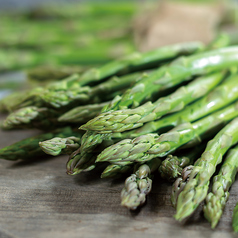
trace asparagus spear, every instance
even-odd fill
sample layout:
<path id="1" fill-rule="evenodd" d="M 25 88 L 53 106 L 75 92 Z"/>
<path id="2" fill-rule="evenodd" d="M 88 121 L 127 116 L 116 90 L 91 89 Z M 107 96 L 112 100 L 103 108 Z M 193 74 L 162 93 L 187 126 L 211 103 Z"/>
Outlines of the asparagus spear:
<path id="1" fill-rule="evenodd" d="M 111 164 L 107 166 L 104 170 L 101 175 L 101 178 L 110 178 L 115 177 L 124 173 L 125 173 L 129 172 L 132 168 L 133 167 L 129 165 L 127 166 L 117 165 Z"/>
<path id="2" fill-rule="evenodd" d="M 77 107 L 74 108 L 68 111 L 59 117 L 58 120 L 60 122 L 65 122 L 78 123 L 82 123 L 91 119 L 92 118 L 93 118 L 99 114 L 104 106 L 108 104 L 108 102 L 104 102 L 106 103 L 93 104 L 89 104 Z"/>
<path id="3" fill-rule="evenodd" d="M 62 138 L 60 137 L 55 137 L 51 139 L 39 142 L 39 145 L 42 150 L 47 154 L 54 156 L 57 156 L 63 154 L 71 154 L 80 147 L 80 136 L 74 137 L 76 136 L 71 136 L 69 137 Z"/>
<path id="4" fill-rule="evenodd" d="M 193 168 L 193 166 L 191 165 L 187 166 L 182 170 L 181 176 L 178 177 L 175 181 L 172 186 L 171 201 L 171 203 L 175 209 L 176 207 L 179 194 L 183 191 L 183 190 L 185 186 L 191 172 Z"/>
<path id="5" fill-rule="evenodd" d="M 100 152 L 105 148 L 113 144 L 114 142 L 114 140 L 105 138 L 104 142 L 103 140 L 101 144 L 101 145 L 97 147 L 92 151 L 83 152 L 81 151 L 81 147 L 70 155 L 68 161 L 66 165 L 67 173 L 67 174 L 74 175 L 81 173 L 81 172 L 93 169 L 95 166 L 95 161 L 98 154 Z M 114 171 L 106 171 L 108 172 L 106 176 L 110 176 L 110 173 Z M 81 139 L 81 145 L 84 141 L 83 136 Z M 121 167 L 120 169 L 121 171 L 125 171 L 124 168 Z M 113 170 L 112 166 L 109 170 Z M 115 170 L 119 168 L 118 167 L 116 168 L 114 167 Z"/>
<path id="6" fill-rule="evenodd" d="M 31 160 L 37 157 L 41 156 L 45 154 L 41 149 L 39 146 L 39 142 L 41 141 L 50 139 L 54 137 L 66 137 L 71 136 L 80 137 L 80 133 L 78 132 L 74 132 L 70 127 L 66 127 L 55 131 L 42 134 L 22 140 L 13 144 L 9 146 L 3 147 L 5 148 L 0 149 L 0 158 L 7 160 Z"/>
<path id="7" fill-rule="evenodd" d="M 152 185 L 152 181 L 150 178 L 150 174 L 157 170 L 160 164 L 161 164 L 161 160 L 157 158 L 155 158 L 147 163 L 140 166 L 131 176 L 126 179 L 125 183 L 125 187 L 122 189 L 121 194 L 121 205 L 126 207 L 129 209 L 134 210 L 139 206 L 140 206 L 145 203 L 146 199 L 146 195 L 151 191 Z"/>
<path id="8" fill-rule="evenodd" d="M 60 80 L 65 78 L 73 74 L 78 74 L 82 73 L 86 70 L 86 66 L 65 66 L 63 65 L 59 67 L 55 66 L 49 66 L 43 65 L 45 66 L 39 66 L 32 69 L 27 70 L 27 78 L 31 81 L 37 81 L 38 83 L 44 81 L 42 82 L 46 82 L 54 80 Z"/>
<path id="9" fill-rule="evenodd" d="M 81 87 L 70 90 L 58 90 L 52 91 L 48 89 L 42 90 L 42 92 L 37 92 L 35 93 L 34 91 L 29 93 L 29 96 L 26 95 L 17 105 L 15 105 L 14 109 L 18 108 L 22 108 L 28 106 L 33 106 L 44 107 L 55 108 L 60 109 L 66 107 L 71 107 L 78 102 L 79 104 L 79 102 L 83 104 L 87 103 L 89 101 L 89 97 L 88 95 L 90 88 L 88 87 Z"/>
<path id="10" fill-rule="evenodd" d="M 83 75 L 74 77 L 62 81 L 51 85 L 52 86 L 47 88 L 54 90 L 57 88 L 57 90 L 62 89 L 66 90 L 71 89 L 79 88 L 77 87 L 99 82 L 106 78 L 107 78 L 116 74 L 126 74 L 132 71 L 145 69 L 150 68 L 156 66 L 163 61 L 174 58 L 184 53 L 184 55 L 193 53 L 199 50 L 203 47 L 201 43 L 197 42 L 191 42 L 189 43 L 177 44 L 160 48 L 156 50 L 150 52 L 142 53 L 135 53 L 124 58 L 117 60 L 111 62 L 102 66 L 97 69 L 90 69 L 86 71 Z"/>
<path id="11" fill-rule="evenodd" d="M 236 232 L 237 234 L 238 230 L 238 204 L 237 202 L 233 211 L 232 218 L 232 227 L 235 233 Z"/>
<path id="12" fill-rule="evenodd" d="M 64 125 L 67 123 L 75 124 L 78 123 L 84 123 L 94 117 L 98 115 L 103 107 L 109 103 L 101 103 L 99 104 L 91 104 L 85 105 L 78 107 L 76 107 L 65 113 L 63 110 L 59 111 L 49 108 L 43 107 L 45 108 L 40 108 L 32 106 L 22 108 L 14 112 L 9 114 L 5 120 L 2 127 L 7 130 L 11 129 L 36 128 L 45 130 L 49 128 L 53 128 Z"/>
<path id="13" fill-rule="evenodd" d="M 80 153 L 80 147 L 79 149 L 72 153 L 70 156 L 66 166 L 67 170 L 68 171 L 66 171 L 68 175 L 74 175 L 82 172 L 86 172 L 91 170 L 95 168 L 96 164 L 95 166 L 96 154 L 94 153 Z M 76 172 L 73 168 L 75 167 L 77 168 Z M 78 158 L 79 156 L 80 158 L 80 159 Z"/>
<path id="14" fill-rule="evenodd" d="M 13 107 L 14 107 L 15 104 L 21 100 L 22 100 L 23 94 L 22 90 L 21 92 L 14 92 L 2 98 L 1 97 L 0 104 L 0 112 L 11 112 Z M 25 92 L 26 94 L 26 91 Z"/>
<path id="15" fill-rule="evenodd" d="M 215 87 L 221 82 L 223 78 L 223 74 L 221 72 L 217 72 L 201 77 L 200 77 L 186 85 L 181 87 L 171 94 L 165 97 L 159 98 L 155 103 L 148 102 L 143 105 L 133 109 L 129 109 L 113 111 L 106 112 L 91 120 L 81 127 L 81 129 L 90 130 L 94 130 L 100 133 L 105 133 L 122 132 L 126 130 L 130 130 L 135 128 L 140 127 L 147 122 L 156 120 L 165 115 L 169 113 L 174 112 L 181 110 L 188 104 L 203 96 Z"/>
<path id="16" fill-rule="evenodd" d="M 174 151 L 178 148 L 192 140 L 202 141 L 200 137 L 206 135 L 207 131 L 216 130 L 228 122 L 238 115 L 237 106 L 238 108 L 238 103 L 236 102 L 229 106 L 212 114 L 193 123 L 183 123 L 166 133 L 159 135 L 155 133 L 140 136 L 132 140 L 128 139 L 123 140 L 113 145 L 108 147 L 98 155 L 96 162 L 100 162 L 107 161 L 116 164 L 120 164 L 124 165 L 133 163 L 134 162 L 144 162 L 156 157 L 162 157 L 167 155 Z"/>
<path id="17" fill-rule="evenodd" d="M 170 154 L 167 156 L 165 160 L 163 160 L 159 168 L 159 170 L 161 177 L 170 181 L 174 181 L 179 175 L 181 175 L 183 168 L 191 164 L 200 156 L 202 152 L 205 147 L 205 143 L 201 144 L 203 145 L 199 145 L 194 148 L 193 148 L 187 152 L 182 154 L 183 155 L 178 156 Z"/>
<path id="18" fill-rule="evenodd" d="M 191 42 L 187 43 L 178 44 L 167 46 L 162 47 L 155 50 L 143 53 L 135 53 L 125 57 L 111 62 L 107 64 L 96 69 L 91 69 L 85 72 L 80 78 L 80 85 L 83 85 L 94 82 L 98 82 L 103 79 L 111 76 L 117 74 L 126 74 L 130 72 L 145 69 L 151 68 L 156 66 L 160 63 L 166 60 L 172 59 L 182 54 L 183 55 L 190 54 L 200 50 L 204 47 L 200 42 Z"/>
<path id="19" fill-rule="evenodd" d="M 219 220 L 222 215 L 225 205 L 229 198 L 229 193 L 228 191 L 232 184 L 234 183 L 236 174 L 237 174 L 238 164 L 238 145 L 234 148 L 229 150 L 227 155 L 220 169 L 219 174 L 214 177 L 213 179 L 212 192 L 211 192 L 206 196 L 205 200 L 205 204 L 203 208 L 204 214 L 206 218 L 210 223 L 211 221 L 211 228 L 215 228 Z"/>
<path id="20" fill-rule="evenodd" d="M 21 94 L 9 105 L 7 105 L 8 99 L 2 101 L 2 107 L 10 111 L 20 108 L 29 106 L 46 107 L 56 108 L 62 110 L 68 110 L 76 105 L 90 103 L 96 103 L 110 100 L 114 97 L 114 93 L 127 88 L 134 83 L 141 77 L 141 73 L 133 73 L 128 75 L 120 77 L 114 77 L 96 86 L 92 87 L 87 86 L 81 87 L 77 85 L 74 85 L 75 81 L 79 78 L 79 75 L 77 74 L 72 75 L 66 79 L 59 82 L 55 82 L 47 85 L 45 88 L 41 87 L 36 88 L 27 92 Z"/>
<path id="21" fill-rule="evenodd" d="M 4 120 L 2 128 L 7 130 L 21 128 L 19 129 L 26 128 L 37 128 L 42 129 L 44 130 L 49 128 L 53 128 L 60 124 L 61 123 L 57 122 L 57 117 L 59 117 L 60 113 L 52 109 L 46 108 L 38 108 L 33 106 L 29 107 L 22 108 L 8 115 L 8 117 Z"/>
<path id="22" fill-rule="evenodd" d="M 229 148 L 238 142 L 238 118 L 235 118 L 220 131 L 213 139 L 209 141 L 205 150 L 201 157 L 196 162 L 189 176 L 189 179 L 184 188 L 182 192 L 179 194 L 177 204 L 177 211 L 175 217 L 176 220 L 181 221 L 189 216 L 196 210 L 199 205 L 206 197 L 209 185 L 210 179 L 216 170 L 216 166 L 222 162 L 222 158 Z"/>

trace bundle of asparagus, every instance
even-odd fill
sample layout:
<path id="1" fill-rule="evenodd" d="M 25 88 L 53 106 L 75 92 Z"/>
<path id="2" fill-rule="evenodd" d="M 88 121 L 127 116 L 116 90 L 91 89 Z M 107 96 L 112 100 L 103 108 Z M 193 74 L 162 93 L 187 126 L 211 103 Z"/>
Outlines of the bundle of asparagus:
<path id="1" fill-rule="evenodd" d="M 122 2 L 118 3 L 108 1 L 108 4 L 98 3 L 62 4 L 61 8 L 58 4 L 49 6 L 49 3 L 45 6 L 12 13 L 8 11 L 6 15 L 2 10 L 0 18 L 1 23 L 0 30 L 0 72 L 7 71 L 27 69 L 41 65 L 55 67 L 62 65 L 69 65 L 78 66 L 78 64 L 87 65 L 98 65 L 127 54 L 134 52 L 136 48 L 133 40 L 130 22 L 137 11 L 137 4 L 130 2 Z M 30 71 L 30 78 L 36 80 L 43 77 L 42 73 L 35 70 L 33 75 Z"/>
<path id="2" fill-rule="evenodd" d="M 51 83 L 16 95 L 11 95 L 0 102 L 0 110 L 10 112 L 1 126 L 6 130 L 13 129 L 36 128 L 44 130 L 41 135 L 21 141 L 10 146 L 0 149 L 0 158 L 9 160 L 30 159 L 44 152 L 53 156 L 68 154 L 69 158 L 66 164 L 68 174 L 72 175 L 93 170 L 99 162 L 104 162 L 108 165 L 101 174 L 101 178 L 110 178 L 132 173 L 126 180 L 125 185 L 121 193 L 121 205 L 133 210 L 145 203 L 146 197 L 152 189 L 153 175 L 159 174 L 163 178 L 174 181 L 171 197 L 172 203 L 177 208 L 176 219 L 182 221 L 193 213 L 202 201 L 205 200 L 204 212 L 205 216 L 211 223 L 213 228 L 217 225 L 229 195 L 228 191 L 232 184 L 237 170 L 237 147 L 233 148 L 238 142 L 238 70 L 238 46 L 227 46 L 227 40 L 221 44 L 216 44 L 205 46 L 199 42 L 192 42 L 167 46 L 145 53 L 136 53 L 111 62 L 97 68 L 90 68 L 82 74 L 74 74 L 58 82 Z M 222 164 L 219 174 L 214 179 L 211 193 L 208 193 L 209 184 L 218 164 Z M 236 225 L 237 215 L 234 211 L 234 228 Z M 228 152 L 224 163 L 221 158 Z M 56 126 L 58 130 L 54 131 Z"/>

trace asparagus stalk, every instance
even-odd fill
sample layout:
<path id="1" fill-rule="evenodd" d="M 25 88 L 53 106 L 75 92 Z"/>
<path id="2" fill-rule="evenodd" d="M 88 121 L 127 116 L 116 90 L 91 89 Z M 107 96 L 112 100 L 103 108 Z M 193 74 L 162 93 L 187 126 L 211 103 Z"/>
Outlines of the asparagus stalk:
<path id="1" fill-rule="evenodd" d="M 128 166 L 117 165 L 111 164 L 107 166 L 104 170 L 101 175 L 101 178 L 110 178 L 115 177 L 124 173 L 126 173 L 130 171 L 131 169 L 132 171 L 132 166 L 128 165 Z"/>
<path id="2" fill-rule="evenodd" d="M 72 153 L 70 156 L 66 166 L 67 170 L 68 171 L 66 171 L 68 175 L 74 175 L 82 172 L 86 172 L 91 170 L 95 168 L 96 164 L 95 166 L 96 154 L 94 153 L 80 153 L 80 147 L 79 149 Z M 75 167 L 77 168 L 77 172 L 73 169 L 71 169 Z"/>
<path id="3" fill-rule="evenodd" d="M 165 61 L 170 60 L 182 54 L 183 55 L 190 54 L 200 50 L 204 47 L 200 42 L 191 42 L 189 43 L 178 44 L 167 46 L 165 46 L 149 52 L 141 53 L 135 53 L 120 59 L 111 62 L 100 67 L 96 69 L 91 69 L 86 72 L 81 76 L 79 81 L 80 85 L 85 85 L 89 83 L 96 82 L 100 82 L 101 80 L 116 74 L 126 74 L 135 71 L 142 70 L 155 67 L 160 63 Z M 230 59 L 232 60 L 232 55 Z M 229 52 L 225 53 L 226 54 Z"/>
<path id="4" fill-rule="evenodd" d="M 60 123 L 56 121 L 58 116 L 59 118 L 60 113 L 52 109 L 46 108 L 39 108 L 33 106 L 29 107 L 22 108 L 8 115 L 8 116 L 4 121 L 2 127 L 7 130 L 11 129 L 15 129 L 20 128 L 18 129 L 27 128 L 38 128 L 43 130 L 56 127 L 60 125 Z M 62 126 L 64 124 L 62 123 L 61 123 Z"/>
<path id="5" fill-rule="evenodd" d="M 126 44 L 125 49 L 130 52 L 134 47 L 131 38 L 131 32 L 127 29 L 129 29 L 128 23 L 131 19 L 131 14 L 123 16 L 119 14 L 115 15 L 107 15 L 105 14 L 99 18 L 98 15 L 94 16 L 94 9 L 93 12 L 87 12 L 88 17 L 81 21 L 75 21 L 66 19 L 58 21 L 51 21 L 51 25 L 45 18 L 44 21 L 30 21 L 18 16 L 16 20 L 12 15 L 9 17 L 5 16 L 1 17 L 1 25 L 0 34 L 1 36 L 0 43 L 4 48 L 9 47 L 15 48 L 12 53 L 16 56 L 11 56 L 10 52 L 5 51 L 5 65 L 10 67 L 11 70 L 15 67 L 25 67 L 49 61 L 55 63 L 69 61 L 70 56 L 65 59 L 66 51 L 73 52 L 76 47 L 81 48 L 79 52 L 74 53 L 74 61 L 79 59 L 83 61 L 95 61 L 96 57 L 99 62 L 101 57 L 105 61 L 106 61 L 119 54 L 111 53 L 111 48 L 118 44 L 118 41 L 122 41 L 121 45 Z M 121 33 L 112 35 L 109 40 L 106 40 L 104 36 L 106 31 L 113 30 L 115 33 L 115 24 Z M 23 56 L 22 48 L 38 50 L 36 54 L 34 50 L 25 54 L 33 59 L 26 62 L 25 58 L 19 57 L 19 55 Z M 49 51 L 53 52 L 49 60 L 48 54 Z M 21 49 L 21 53 L 16 52 L 16 48 Z M 42 37 L 42 30 L 44 30 L 44 37 Z M 84 56 L 91 55 L 91 59 Z M 93 51 L 89 49 L 94 47 Z M 53 25 L 54 31 L 51 30 Z M 41 37 L 41 41 L 37 40 Z M 63 50 L 61 50 L 62 44 L 63 46 Z M 77 36 L 80 35 L 80 40 Z M 9 58 L 9 65 L 7 62 Z M 9 69 L 7 66 L 5 69 Z"/>
<path id="6" fill-rule="evenodd" d="M 217 72 L 196 79 L 185 86 L 183 86 L 178 89 L 173 93 L 165 97 L 159 98 L 155 103 L 148 102 L 143 105 L 133 109 L 127 109 L 123 110 L 111 111 L 104 113 L 100 114 L 98 117 L 94 118 L 81 127 L 81 129 L 88 130 L 93 130 L 99 133 L 105 133 L 122 132 L 126 130 L 130 130 L 135 128 L 140 127 L 147 122 L 156 120 L 165 115 L 169 113 L 175 112 L 181 110 L 188 104 L 203 96 L 218 85 L 222 81 L 223 77 L 223 73 Z"/>
<path id="7" fill-rule="evenodd" d="M 31 81 L 35 81 L 39 83 L 43 82 L 42 81 L 47 83 L 48 82 L 54 80 L 60 80 L 70 76 L 70 75 L 75 74 L 79 74 L 83 73 L 86 69 L 86 66 L 65 66 L 63 65 L 59 67 L 55 66 L 49 66 L 43 65 L 45 66 L 39 66 L 32 69 L 27 70 L 27 78 Z"/>
<path id="8" fill-rule="evenodd" d="M 171 204 L 172 204 L 175 209 L 176 207 L 179 194 L 183 191 L 183 190 L 186 184 L 186 182 L 189 178 L 189 176 L 192 170 L 193 170 L 193 166 L 191 165 L 187 166 L 182 170 L 181 176 L 178 177 L 175 181 L 172 186 L 171 200 Z"/>
<path id="9" fill-rule="evenodd" d="M 111 163 L 124 165 L 133 163 L 134 162 L 143 162 L 148 161 L 156 157 L 162 157 L 167 155 L 174 151 L 178 148 L 192 140 L 197 140 L 197 142 L 202 141 L 200 137 L 205 135 L 212 130 L 216 130 L 234 118 L 238 116 L 238 110 L 237 112 L 238 103 L 236 102 L 227 107 L 216 112 L 193 123 L 183 123 L 166 133 L 159 135 L 155 133 L 140 136 L 132 140 L 128 139 L 123 140 L 113 145 L 108 147 L 99 154 L 97 158 L 96 162 L 100 162 L 107 161 Z"/>
<path id="10" fill-rule="evenodd" d="M 229 198 L 229 190 L 232 184 L 234 183 L 236 174 L 237 174 L 238 164 L 238 145 L 234 148 L 229 150 L 227 155 L 220 169 L 219 174 L 214 177 L 213 179 L 212 192 L 211 192 L 206 196 L 205 200 L 205 204 L 203 208 L 204 214 L 207 220 L 211 223 L 211 228 L 215 228 L 218 223 L 220 218 L 222 215 L 225 205 Z"/>
<path id="11" fill-rule="evenodd" d="M 39 142 L 41 141 L 50 139 L 54 137 L 66 137 L 71 136 L 80 137 L 80 133 L 76 132 L 74 132 L 70 127 L 66 127 L 55 131 L 42 134 L 22 140 L 13 144 L 9 146 L 3 147 L 5 148 L 0 149 L 0 158 L 7 160 L 14 160 L 12 161 L 19 160 L 31 160 L 37 157 L 41 156 L 45 154 L 41 149 L 39 146 Z"/>
<path id="12" fill-rule="evenodd" d="M 163 160 L 159 168 L 159 172 L 161 176 L 163 179 L 167 179 L 169 181 L 174 181 L 179 176 L 180 176 L 184 167 L 194 163 L 193 162 L 201 155 L 201 154 L 204 148 L 205 148 L 205 144 L 204 143 L 201 145 L 199 145 L 194 148 L 193 148 L 187 152 L 182 154 L 183 155 L 178 156 L 170 154 L 167 156 L 165 160 Z"/>
<path id="13" fill-rule="evenodd" d="M 57 110 L 45 107 L 40 108 L 32 106 L 24 107 L 13 112 L 8 115 L 3 124 L 3 129 L 30 128 L 46 129 L 64 125 L 67 123 L 84 123 L 99 114 L 101 110 L 107 103 L 101 103 L 99 104 L 91 104 L 85 105 L 78 107 L 76 107 L 64 113 L 64 110 L 57 111 Z"/>
<path id="14" fill-rule="evenodd" d="M 66 79 L 59 82 L 55 82 L 48 85 L 44 89 L 43 87 L 39 87 L 29 91 L 29 92 L 20 94 L 10 105 L 6 105 L 9 99 L 2 100 L 2 107 L 10 111 L 20 108 L 30 106 L 45 107 L 56 108 L 62 110 L 68 110 L 76 105 L 90 103 L 96 103 L 111 100 L 113 97 L 114 93 L 119 91 L 124 90 L 134 83 L 141 77 L 141 73 L 133 73 L 128 75 L 120 77 L 114 77 L 96 86 L 92 87 L 87 86 L 81 87 L 77 85 L 74 85 L 75 81 L 79 78 L 79 75 L 77 74 L 72 75 Z"/>
<path id="15" fill-rule="evenodd" d="M 95 163 L 96 158 L 99 152 L 100 152 L 105 148 L 113 144 L 115 140 L 105 138 L 104 142 L 103 139 L 101 145 L 97 147 L 92 151 L 83 152 L 81 151 L 81 147 L 70 155 L 67 164 L 66 163 L 67 174 L 71 175 L 75 175 L 80 173 L 84 171 L 90 170 L 94 168 L 96 164 Z M 126 172 L 126 169 L 122 168 L 123 167 L 117 168 L 113 168 L 111 167 L 107 172 L 108 172 L 106 176 L 110 176 L 111 172 L 114 173 L 115 171 L 119 169 Z M 81 144 L 82 144 L 84 140 L 82 136 L 81 140 Z M 112 171 L 110 172 L 109 170 L 114 170 L 114 172 Z"/>
<path id="16" fill-rule="evenodd" d="M 81 123 L 85 122 L 98 115 L 101 111 L 104 106 L 108 104 L 108 102 L 104 102 L 106 103 L 93 104 L 89 104 L 77 107 L 74 108 L 68 111 L 59 117 L 58 120 L 60 122 L 80 123 Z"/>
<path id="17" fill-rule="evenodd" d="M 189 176 L 189 179 L 185 186 L 183 190 L 178 197 L 175 219 L 179 221 L 183 220 L 189 216 L 196 210 L 199 205 L 206 197 L 209 186 L 210 179 L 216 170 L 216 166 L 222 162 L 222 158 L 229 148 L 238 142 L 238 118 L 235 118 L 220 131 L 213 139 L 209 141 L 205 150 L 201 157 L 196 162 Z"/>
<path id="18" fill-rule="evenodd" d="M 39 145 L 42 150 L 47 154 L 54 156 L 57 156 L 63 154 L 71 154 L 80 147 L 80 138 L 79 136 L 75 137 L 76 136 L 72 136 L 63 138 L 59 137 L 55 137 L 51 139 L 39 142 Z"/>
<path id="19" fill-rule="evenodd" d="M 77 104 L 75 103 L 79 102 L 83 104 L 87 103 L 89 100 L 88 93 L 90 89 L 89 87 L 80 87 L 69 91 L 70 90 L 58 90 L 52 91 L 49 89 L 42 89 L 41 92 L 36 92 L 34 91 L 29 93 L 29 97 L 27 94 L 16 106 L 15 104 L 13 109 L 22 108 L 28 106 L 33 106 L 44 107 L 55 108 L 60 109 L 66 107 L 72 107 L 72 104 Z"/>
<path id="20" fill-rule="evenodd" d="M 121 194 L 121 205 L 126 207 L 129 209 L 134 210 L 145 203 L 146 199 L 146 195 L 151 191 L 152 185 L 152 181 L 150 178 L 150 174 L 157 170 L 160 164 L 161 164 L 161 160 L 157 158 L 155 158 L 147 163 L 142 165 L 136 170 L 134 174 L 127 178 L 125 182 L 125 187 L 122 189 Z"/>
<path id="21" fill-rule="evenodd" d="M 5 120 L 4 120 L 2 128 L 7 130 L 12 129 L 18 129 L 35 128 L 45 130 L 49 128 L 53 128 L 64 125 L 68 123 L 73 124 L 80 123 L 84 123 L 89 120 L 98 115 L 103 107 L 109 103 L 102 103 L 98 104 L 89 104 L 74 108 L 67 112 L 54 110 L 54 109 L 43 107 L 45 108 L 40 108 L 32 106 L 22 108 L 14 112 L 9 114 Z"/>

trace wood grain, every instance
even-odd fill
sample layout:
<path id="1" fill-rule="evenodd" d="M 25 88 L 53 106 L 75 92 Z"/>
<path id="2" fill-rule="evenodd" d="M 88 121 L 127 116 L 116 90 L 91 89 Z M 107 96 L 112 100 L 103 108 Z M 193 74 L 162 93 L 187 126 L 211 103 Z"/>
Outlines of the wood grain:
<path id="1" fill-rule="evenodd" d="M 65 173 L 65 164 L 67 160 L 67 156 L 60 156 L 58 157 L 46 157 L 28 162 L 16 162 L 1 160 L 0 165 L 0 238 L 11 238 L 16 237 L 23 238 L 37 238 L 68 237 L 72 238 L 77 237 L 128 237 L 132 238 L 149 237 L 191 237 L 195 238 L 200 237 L 235 237 L 231 228 L 231 218 L 233 209 L 238 199 L 238 181 L 236 181 L 231 190 L 231 195 L 221 220 L 219 224 L 215 230 L 211 230 L 209 223 L 203 218 L 200 208 L 186 224 L 179 224 L 173 217 L 175 211 L 170 202 L 170 196 L 171 184 L 158 177 L 155 178 L 152 191 L 148 198 L 146 205 L 142 207 L 139 211 L 131 212 L 120 206 L 120 192 L 123 186 L 123 179 L 118 180 L 108 179 L 100 179 L 100 174 L 102 171 L 102 166 L 90 172 L 80 174 L 76 176 L 70 176 Z M 39 133 L 39 131 L 31 130 L 17 131 L 0 131 L 0 148 L 27 137 Z"/>

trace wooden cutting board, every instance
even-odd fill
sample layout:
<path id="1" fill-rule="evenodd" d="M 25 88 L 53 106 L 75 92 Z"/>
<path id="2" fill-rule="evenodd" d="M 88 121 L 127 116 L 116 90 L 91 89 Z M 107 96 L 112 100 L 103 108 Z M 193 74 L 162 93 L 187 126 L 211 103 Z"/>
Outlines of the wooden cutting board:
<path id="1" fill-rule="evenodd" d="M 231 190 L 230 198 L 227 204 L 223 215 L 219 224 L 215 230 L 211 230 L 209 223 L 203 217 L 200 208 L 186 224 L 179 224 L 173 217 L 175 211 L 170 202 L 170 198 L 171 184 L 158 177 L 154 180 L 152 192 L 148 197 L 146 205 L 137 211 L 131 212 L 125 208 L 120 206 L 120 192 L 123 186 L 123 182 L 125 178 L 116 180 L 110 179 L 100 179 L 100 174 L 104 168 L 100 167 L 90 172 L 84 173 L 74 176 L 70 176 L 65 173 L 65 164 L 67 160 L 67 156 L 61 156 L 57 157 L 44 157 L 36 160 L 33 157 L 31 162 L 16 161 L 16 162 L 0 160 L 0 238 L 11 238 L 15 237 L 24 238 L 48 238 L 101 237 L 131 237 L 129 238 L 162 237 L 182 238 L 191 237 L 195 238 L 200 237 L 236 237 L 232 231 L 231 226 L 231 218 L 233 209 L 238 199 L 238 181 L 236 181 Z M 39 131 L 31 130 L 19 130 L 15 131 L 0 131 L 0 149 L 17 141 L 39 133 Z M 5 118 L 1 114 L 0 119 Z"/>

